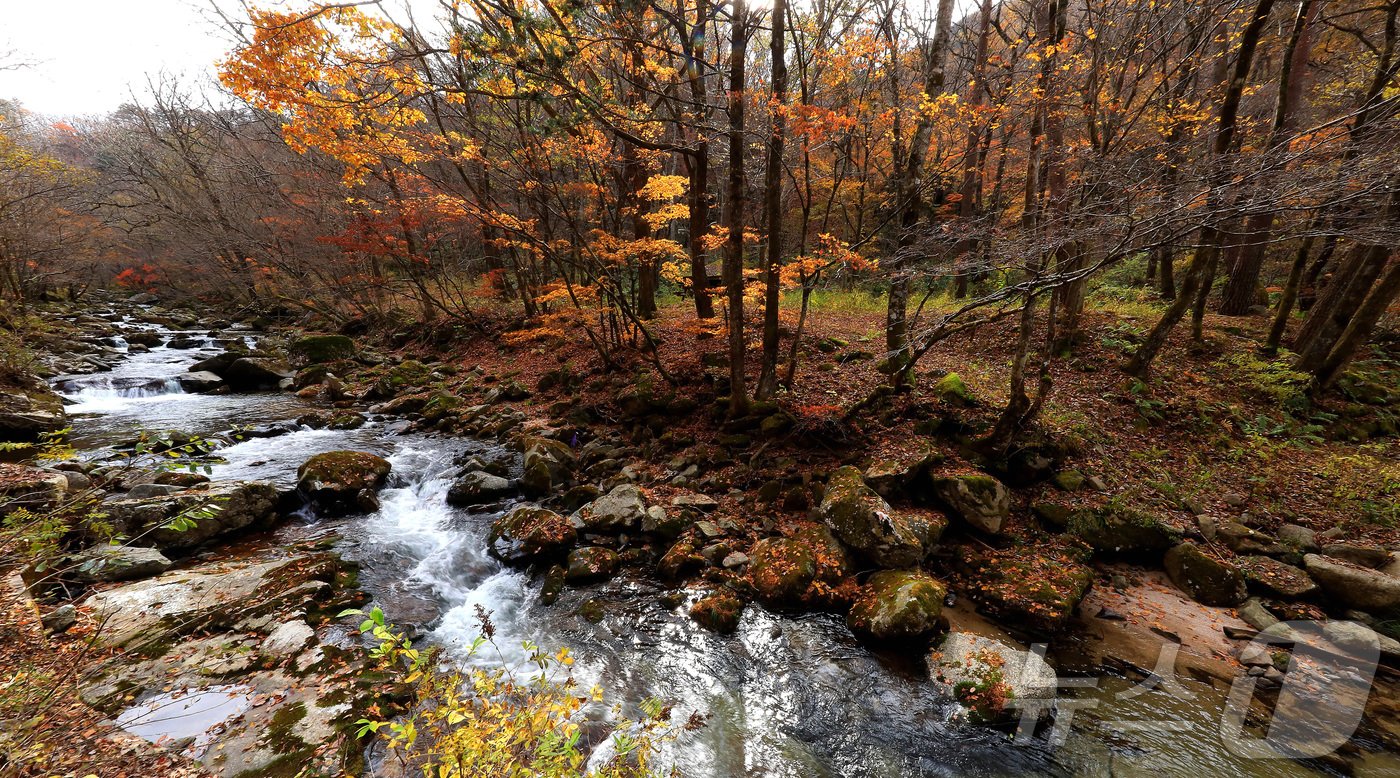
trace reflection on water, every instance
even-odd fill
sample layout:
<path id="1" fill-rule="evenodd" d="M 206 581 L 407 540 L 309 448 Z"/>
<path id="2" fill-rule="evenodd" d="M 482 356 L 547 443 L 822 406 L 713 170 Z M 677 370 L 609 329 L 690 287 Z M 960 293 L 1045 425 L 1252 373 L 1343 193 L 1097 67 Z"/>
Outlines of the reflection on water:
<path id="1" fill-rule="evenodd" d="M 156 694 L 145 697 L 116 717 L 115 722 L 118 726 L 149 741 L 167 746 L 188 739 L 193 740 L 186 748 L 195 754 L 212 743 L 218 727 L 241 714 L 252 705 L 252 689 L 234 684 L 212 686 L 201 690 Z"/>
<path id="2" fill-rule="evenodd" d="M 516 663 L 525 657 L 519 643 L 529 639 L 550 650 L 566 645 L 576 649 L 580 682 L 604 686 L 609 700 L 625 702 L 634 716 L 638 702 L 652 696 L 673 703 L 678 720 L 697 710 L 709 716 L 708 727 L 672 746 L 669 755 L 684 776 L 726 778 L 737 776 L 847 777 L 1060 775 L 1283 776 L 1313 774 L 1294 763 L 1248 763 L 1234 758 L 1222 747 L 1216 729 L 1222 697 L 1204 686 L 1195 701 L 1176 700 L 1156 692 L 1121 700 L 1118 695 L 1129 682 L 1105 678 L 1091 695 L 1100 706 L 1075 712 L 1073 732 L 1064 746 L 1052 749 L 1043 733 L 1026 745 L 1013 745 L 1006 733 L 964 724 L 951 703 L 933 693 L 917 662 L 892 663 L 855 642 L 840 618 L 822 614 L 782 615 L 751 605 L 734 636 L 719 636 L 701 629 L 679 608 L 667 607 L 654 584 L 620 581 L 569 591 L 553 607 L 537 604 L 537 583 L 524 573 L 504 567 L 485 553 L 489 525 L 506 507 L 474 512 L 450 508 L 445 500 L 456 458 L 487 446 L 474 441 L 399 434 L 401 424 L 372 424 L 354 431 L 297 430 L 279 437 L 236 440 L 219 450 L 216 480 L 265 479 L 290 487 L 298 466 L 314 453 L 350 448 L 389 456 L 395 470 L 377 513 L 344 523 L 344 553 L 362 565 L 360 580 L 395 623 L 426 626 L 427 635 L 463 663 Z M 132 356 L 111 373 L 64 382 L 60 388 L 75 402 L 73 443 L 89 449 L 131 439 L 143 430 L 176 429 L 206 436 L 239 427 L 296 419 L 309 404 L 285 393 L 213 396 L 184 394 L 171 379 L 215 349 L 175 350 L 158 348 Z M 232 685 L 173 699 L 150 698 L 121 716 L 122 725 L 152 739 L 196 736 L 241 711 L 246 698 Z M 467 658 L 464 649 L 477 636 L 477 605 L 493 613 L 500 651 Z M 1148 732 L 1116 723 L 1121 720 L 1148 720 L 1165 713 L 1190 724 L 1189 728 Z M 603 601 L 606 617 L 596 626 L 575 615 L 580 604 L 591 597 Z M 610 711 L 592 708 L 589 715 L 606 719 Z"/>

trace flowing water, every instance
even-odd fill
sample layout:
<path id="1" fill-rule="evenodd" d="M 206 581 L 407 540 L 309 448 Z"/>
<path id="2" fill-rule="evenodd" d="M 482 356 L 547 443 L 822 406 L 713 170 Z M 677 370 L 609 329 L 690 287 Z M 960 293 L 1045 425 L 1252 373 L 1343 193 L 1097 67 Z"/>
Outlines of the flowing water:
<path id="1" fill-rule="evenodd" d="M 746 609 L 738 634 L 720 637 L 701 629 L 680 610 L 665 606 L 655 585 L 622 579 L 584 590 L 570 589 L 553 607 L 537 604 L 538 583 L 521 571 L 506 568 L 485 553 L 487 529 L 501 511 L 469 511 L 450 508 L 444 501 L 457 458 L 490 446 L 465 439 L 406 434 L 401 423 L 373 421 L 353 432 L 300 429 L 279 437 L 243 439 L 230 434 L 212 474 L 216 480 L 261 479 L 291 486 L 298 466 L 314 453 L 349 448 L 380 453 L 394 464 L 394 476 L 377 513 L 337 523 L 343 554 L 361 564 L 361 583 L 397 624 L 413 627 L 461 663 L 515 662 L 523 658 L 520 641 L 532 640 L 549 649 L 570 645 L 578 656 L 580 681 L 602 685 L 610 699 L 633 707 L 649 696 L 671 702 L 680 720 L 697 710 L 709 716 L 708 726 L 673 745 L 669 755 L 685 776 L 911 776 L 1090 775 L 1279 775 L 1308 772 L 1294 765 L 1236 763 L 1214 738 L 1219 702 L 1177 705 L 1173 713 L 1196 727 L 1193 734 L 1174 737 L 1122 733 L 1100 717 L 1080 716 L 1066 744 L 1053 748 L 1044 735 L 1015 745 L 1005 733 L 964 724 L 955 718 L 957 707 L 932 692 L 918 665 L 907 658 L 882 657 L 855 642 L 840 620 L 827 615 L 777 615 L 756 606 Z M 184 394 L 173 377 L 218 350 L 211 338 L 202 349 L 182 350 L 159 347 L 131 355 L 111 373 L 59 380 L 56 384 L 73 404 L 73 443 L 91 457 L 146 430 L 175 429 L 202 436 L 218 436 L 233 428 L 291 420 L 310 409 L 308 404 L 287 394 L 199 395 Z M 501 652 L 468 657 L 465 649 L 478 634 L 476 606 L 491 612 Z M 1150 717 L 1172 703 L 1155 691 L 1115 705 L 1114 715 Z M 589 597 L 604 602 L 606 617 L 595 625 L 574 615 Z M 587 712 L 599 721 L 609 714 L 602 708 Z M 317 525 L 315 517 L 302 517 L 301 527 Z"/>

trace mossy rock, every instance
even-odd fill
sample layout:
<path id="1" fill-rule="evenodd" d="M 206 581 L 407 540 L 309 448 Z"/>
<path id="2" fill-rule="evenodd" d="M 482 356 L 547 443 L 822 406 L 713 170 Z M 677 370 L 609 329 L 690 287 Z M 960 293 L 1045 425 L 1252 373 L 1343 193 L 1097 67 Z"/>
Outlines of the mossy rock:
<path id="1" fill-rule="evenodd" d="M 1210 606 L 1235 606 L 1247 599 L 1246 579 L 1235 566 L 1212 557 L 1192 543 L 1182 543 L 1169 550 L 1164 557 L 1164 566 L 1173 583 L 1197 601 Z"/>
<path id="2" fill-rule="evenodd" d="M 920 533 L 892 509 L 888 503 L 866 484 L 859 468 L 841 467 L 829 476 L 820 510 L 822 520 L 841 541 L 881 567 L 901 569 L 922 561 L 928 550 Z"/>
<path id="3" fill-rule="evenodd" d="M 981 473 L 932 476 L 932 490 L 937 499 L 955 515 L 974 528 L 990 534 L 999 534 L 1009 514 L 1011 505 L 1010 493 L 1006 486 L 994 477 Z"/>
<path id="4" fill-rule="evenodd" d="M 719 590 L 706 595 L 696 602 L 690 610 L 690 617 L 707 630 L 720 634 L 731 634 L 737 629 L 743 609 L 743 601 L 734 593 L 727 590 Z"/>
<path id="5" fill-rule="evenodd" d="M 789 606 L 799 602 L 817 574 L 817 563 L 807 545 L 798 540 L 783 538 L 763 539 L 753 546 L 748 555 L 750 559 L 749 578 L 760 598 L 766 603 L 777 606 Z"/>
<path id="6" fill-rule="evenodd" d="M 590 623 L 597 624 L 602 622 L 606 616 L 606 609 L 603 601 L 595 598 L 591 598 L 580 604 L 578 613 L 581 618 Z"/>
<path id="7" fill-rule="evenodd" d="M 1071 513 L 1067 526 L 1067 531 L 1083 540 L 1096 550 L 1111 553 L 1136 554 L 1163 552 L 1180 542 L 1181 533 L 1154 514 L 1143 510 L 1114 505 L 1099 508 L 1084 508 Z"/>
<path id="8" fill-rule="evenodd" d="M 955 372 L 950 372 L 944 376 L 932 387 L 932 391 L 935 396 L 944 402 L 957 405 L 969 405 L 973 403 L 973 398 L 969 389 L 959 374 Z"/>
<path id="9" fill-rule="evenodd" d="M 298 487 L 318 509 L 327 515 L 342 515 L 364 509 L 367 504 L 362 493 L 372 493 L 383 487 L 393 466 L 383 458 L 367 452 L 353 451 L 335 451 L 316 455 L 307 460 L 298 470 Z"/>
<path id="10" fill-rule="evenodd" d="M 294 341 L 288 346 L 288 358 L 293 367 L 302 368 L 313 365 L 343 360 L 353 359 L 356 354 L 356 346 L 352 339 L 344 335 L 328 334 L 302 336 Z"/>
<path id="11" fill-rule="evenodd" d="M 432 376 L 431 371 L 422 363 L 416 360 L 407 360 L 391 368 L 374 384 L 373 391 L 375 396 L 386 399 L 395 397 L 407 389 L 424 386 L 431 381 Z"/>
<path id="12" fill-rule="evenodd" d="M 619 566 L 619 557 L 616 551 L 601 547 L 585 547 L 575 549 L 569 553 L 566 568 L 566 579 L 569 583 L 578 584 L 590 583 L 605 580 L 616 574 Z"/>
<path id="13" fill-rule="evenodd" d="M 429 421 L 436 421 L 461 407 L 463 403 L 460 397 L 445 391 L 440 391 L 429 394 L 420 411 L 421 415 Z"/>
<path id="14" fill-rule="evenodd" d="M 543 557 L 559 557 L 577 542 L 577 531 L 568 518 L 544 508 L 532 506 L 520 506 L 494 522 L 488 536 L 488 552 L 493 556 L 509 563 L 527 563 Z"/>
<path id="15" fill-rule="evenodd" d="M 1084 484 L 1086 479 L 1082 473 L 1077 470 L 1065 470 L 1057 473 L 1053 476 L 1052 480 L 1055 485 L 1062 490 L 1068 492 L 1078 491 Z"/>
<path id="16" fill-rule="evenodd" d="M 979 608 L 1003 623 L 1032 633 L 1046 635 L 1058 633 L 1066 627 L 1094 580 L 1093 570 L 1081 561 L 1084 554 L 1035 546 L 1014 546 L 1003 549 L 989 549 L 978 546 L 965 546 L 953 557 L 959 584 L 978 604 Z"/>
<path id="17" fill-rule="evenodd" d="M 944 585 L 926 573 L 916 570 L 901 571 L 891 570 L 877 572 L 870 577 L 857 596 L 847 617 L 847 623 L 852 632 L 863 637 L 880 641 L 915 640 L 931 637 L 939 627 L 939 619 L 946 592 Z"/>

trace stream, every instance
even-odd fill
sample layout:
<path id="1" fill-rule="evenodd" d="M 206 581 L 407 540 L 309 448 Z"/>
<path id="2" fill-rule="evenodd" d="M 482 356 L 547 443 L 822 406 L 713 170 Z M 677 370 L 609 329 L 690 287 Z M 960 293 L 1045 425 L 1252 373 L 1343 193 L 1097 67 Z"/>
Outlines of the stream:
<path id="1" fill-rule="evenodd" d="M 1219 693 L 1185 705 L 1155 691 L 1115 703 L 1113 719 L 1150 718 L 1166 709 L 1194 725 L 1185 732 L 1148 734 L 1114 728 L 1105 712 L 1077 716 L 1067 742 L 1054 748 L 1042 733 L 1027 744 L 1013 744 L 1005 733 L 956 720 L 958 706 L 932 692 L 918 661 L 879 655 L 854 640 L 841 619 L 824 614 L 780 615 L 750 605 L 735 635 L 719 636 L 702 629 L 681 610 L 661 605 L 659 585 L 625 578 L 583 589 L 571 588 L 551 607 L 537 603 L 538 581 L 487 556 L 485 534 L 504 508 L 486 512 L 452 509 L 444 501 L 457 458 L 496 444 L 408 432 L 404 423 L 375 419 L 352 432 L 300 429 L 278 437 L 234 440 L 219 449 L 211 477 L 216 480 L 266 480 L 290 487 L 300 464 L 315 453 L 344 449 L 366 450 L 389 458 L 395 470 L 377 513 L 334 521 L 299 515 L 278 530 L 278 540 L 336 532 L 339 552 L 361 565 L 361 584 L 395 624 L 420 627 L 423 640 L 442 645 L 457 663 L 516 662 L 524 657 L 520 642 L 531 639 L 546 648 L 572 647 L 581 683 L 602 685 L 608 701 L 633 705 L 650 696 L 673 703 L 678 721 L 697 710 L 710 716 L 707 726 L 669 746 L 669 757 L 684 776 L 726 778 L 733 776 L 841 776 L 1162 775 L 1316 775 L 1295 763 L 1249 763 L 1230 756 L 1218 738 Z M 175 429 L 201 436 L 226 435 L 231 428 L 291 421 L 315 407 L 289 394 L 187 395 L 173 379 L 195 362 L 221 350 L 210 337 L 203 347 L 131 353 L 113 372 L 61 380 L 56 387 L 71 401 L 72 445 L 91 458 L 145 430 Z M 476 606 L 491 612 L 501 651 L 467 657 L 465 649 L 477 634 Z M 580 604 L 590 597 L 604 601 L 606 617 L 594 625 L 575 615 Z M 610 712 L 601 706 L 586 713 L 600 723 Z M 1103 684 L 1093 695 L 1113 693 Z"/>

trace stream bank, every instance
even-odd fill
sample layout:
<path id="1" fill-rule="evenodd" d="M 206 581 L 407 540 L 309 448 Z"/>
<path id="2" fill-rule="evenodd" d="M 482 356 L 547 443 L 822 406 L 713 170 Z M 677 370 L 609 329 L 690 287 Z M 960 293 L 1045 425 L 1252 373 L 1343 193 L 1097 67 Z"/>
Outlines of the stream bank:
<path id="1" fill-rule="evenodd" d="M 177 429 L 193 437 L 217 439 L 208 476 L 215 482 L 267 482 L 280 494 L 274 525 L 251 537 L 238 527 L 236 545 L 183 551 L 176 570 L 133 584 L 106 587 L 83 604 L 89 618 L 124 588 L 128 596 L 220 571 L 225 584 L 196 579 L 204 592 L 261 579 L 252 573 L 291 559 L 316 575 L 283 582 L 318 594 L 218 625 L 179 615 L 205 637 L 251 631 L 259 637 L 234 644 L 233 655 L 256 657 L 246 666 L 211 655 L 198 643 L 154 658 L 167 670 L 179 662 L 186 693 L 202 706 L 180 716 L 225 727 L 218 739 L 161 733 L 201 762 L 216 744 L 261 727 L 251 705 L 280 682 L 294 689 L 293 670 L 322 678 L 315 652 L 345 661 L 342 677 L 356 676 L 356 647 L 347 626 L 329 618 L 355 587 L 367 593 L 394 620 L 453 652 L 476 636 L 475 606 L 491 610 L 506 647 L 525 639 L 573 647 L 582 658 L 580 673 L 630 705 L 652 695 L 710 715 L 710 724 L 673 754 L 688 775 L 930 775 L 1089 774 L 1151 769 L 1174 774 L 1229 768 L 1244 774 L 1276 775 L 1278 766 L 1237 760 L 1200 733 L 1216 731 L 1221 690 L 1243 669 L 1230 656 L 1240 644 L 1222 639 L 1224 627 L 1249 628 L 1222 609 L 1192 601 L 1160 580 L 1132 581 L 1139 573 L 1126 567 L 1118 601 L 1101 599 L 1099 586 L 1050 614 L 1061 628 L 1087 642 L 1109 643 L 1103 630 L 1132 634 L 1111 647 L 1083 650 L 1083 671 L 1098 673 L 1114 653 L 1126 680 L 1152 666 L 1169 632 L 1182 640 L 1180 667 L 1198 670 L 1182 679 L 1213 704 L 1169 706 L 1192 723 L 1191 736 L 1118 732 L 1101 718 L 1080 722 L 1063 746 L 1042 737 L 1016 746 L 1000 731 L 968 724 L 963 707 L 931 686 L 915 634 L 873 650 L 852 635 L 837 605 L 860 578 L 832 578 L 825 609 L 780 602 L 745 607 L 728 635 L 706 630 L 689 616 L 694 605 L 715 591 L 738 589 L 748 597 L 757 532 L 773 538 L 801 537 L 819 522 L 828 479 L 813 471 L 766 499 L 742 489 L 729 490 L 713 473 L 736 458 L 728 450 L 673 458 L 661 467 L 656 443 L 603 437 L 601 426 L 541 418 L 533 389 L 511 377 L 424 363 L 341 364 L 358 374 L 308 384 L 299 393 L 187 394 L 177 377 L 249 335 L 133 324 L 161 337 L 161 344 L 118 359 L 112 372 L 56 382 L 67 396 L 82 467 L 89 468 L 144 431 Z M 493 528 L 532 492 L 561 510 L 588 505 L 579 520 L 598 548 L 616 547 L 630 572 L 598 582 L 565 587 L 552 605 L 539 602 L 551 570 L 511 568 L 489 553 Z M 394 468 L 376 511 L 332 520 L 298 507 L 287 510 L 301 464 L 315 454 L 343 449 L 385 456 Z M 285 698 L 257 709 L 316 711 L 308 723 L 288 712 L 272 730 L 314 737 L 368 698 L 348 684 L 325 699 Z M 887 513 L 903 500 L 900 481 L 923 477 L 927 454 L 919 453 L 918 467 L 892 466 L 858 473 L 873 489 L 858 500 Z M 1167 704 L 1163 690 L 1118 701 L 1119 682 L 1111 677 L 1095 691 L 1117 716 L 1150 718 Z M 956 596 L 936 613 L 954 629 L 994 635 L 1018 649 L 1023 645 Z M 686 397 L 661 398 L 638 382 L 620 389 L 621 404 L 643 412 L 643 427 L 658 407 L 680 414 Z M 464 474 L 494 470 L 512 487 L 479 503 L 452 493 Z M 139 730 L 141 709 L 168 705 L 159 690 L 136 683 L 114 716 Z M 751 514 L 770 501 L 800 505 L 795 523 L 741 524 L 731 515 L 738 506 Z M 664 561 L 687 536 L 697 541 L 677 559 L 696 568 L 672 587 L 645 570 Z M 768 412 L 729 442 L 740 451 L 780 426 Z M 271 661 L 264 684 L 232 689 L 255 665 Z M 633 546 L 620 536 L 667 537 L 673 517 L 685 522 L 679 534 Z M 357 405 L 364 414 L 332 430 L 324 421 Z M 233 776 L 244 762 L 226 760 L 205 765 Z M 857 553 L 899 553 L 888 538 Z M 1299 773 L 1343 768 L 1333 763 L 1295 767 Z M 329 549 L 346 562 L 310 564 Z M 926 531 L 908 545 L 939 545 Z M 316 745 L 337 756 L 333 734 Z M 273 754 L 301 751 L 266 742 Z M 922 507 L 929 524 L 946 516 Z M 357 568 L 356 587 L 341 574 Z M 1106 607 L 1123 618 L 1101 618 Z"/>

